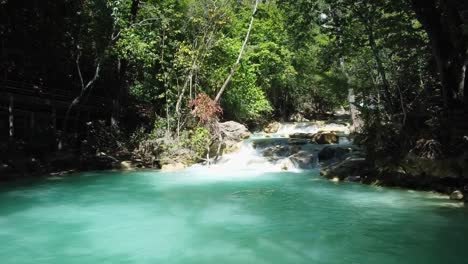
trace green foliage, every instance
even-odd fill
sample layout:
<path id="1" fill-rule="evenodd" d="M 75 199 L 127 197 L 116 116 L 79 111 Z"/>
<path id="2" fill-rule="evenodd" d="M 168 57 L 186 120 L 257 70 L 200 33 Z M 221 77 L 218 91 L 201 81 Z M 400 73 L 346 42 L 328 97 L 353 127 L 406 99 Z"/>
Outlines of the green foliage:
<path id="1" fill-rule="evenodd" d="M 154 122 L 153 128 L 151 132 L 150 138 L 153 139 L 161 138 L 166 136 L 167 132 L 167 128 L 168 120 L 164 118 L 157 117 L 155 121 Z"/>
<path id="2" fill-rule="evenodd" d="M 208 150 L 208 146 L 210 145 L 211 141 L 211 136 L 209 131 L 204 127 L 197 127 L 192 130 L 185 131 L 181 139 L 181 143 L 183 147 L 190 149 L 195 152 L 197 157 L 193 157 L 197 159 L 197 160 L 203 158 L 206 154 Z"/>
<path id="3" fill-rule="evenodd" d="M 258 119 L 273 111 L 270 104 L 261 88 L 256 85 L 256 81 L 257 77 L 255 73 L 254 68 L 242 65 L 238 70 L 235 77 L 233 79 L 231 85 L 227 91 L 223 101 L 223 107 L 227 113 L 237 120 L 249 121 Z"/>

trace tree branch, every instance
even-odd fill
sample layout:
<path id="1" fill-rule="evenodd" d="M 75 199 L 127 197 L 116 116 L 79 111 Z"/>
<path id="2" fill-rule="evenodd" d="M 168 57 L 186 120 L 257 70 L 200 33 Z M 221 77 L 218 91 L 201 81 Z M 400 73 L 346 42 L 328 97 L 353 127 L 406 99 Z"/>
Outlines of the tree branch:
<path id="1" fill-rule="evenodd" d="M 237 59 L 234 65 L 231 69 L 231 71 L 228 77 L 225 81 L 223 85 L 216 96 L 214 101 L 219 104 L 219 101 L 224 91 L 230 82 L 236 71 L 239 65 L 247 44 L 248 40 L 250 36 L 254 21 L 255 16 L 257 12 L 258 7 L 260 0 L 256 0 L 248 29 L 243 44 L 241 48 Z"/>

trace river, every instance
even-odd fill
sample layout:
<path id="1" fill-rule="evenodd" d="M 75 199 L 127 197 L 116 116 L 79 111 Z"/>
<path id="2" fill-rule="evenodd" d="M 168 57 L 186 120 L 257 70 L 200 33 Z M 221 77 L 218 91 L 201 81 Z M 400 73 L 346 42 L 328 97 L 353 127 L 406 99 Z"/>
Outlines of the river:
<path id="1" fill-rule="evenodd" d="M 352 263 L 386 264 L 397 263 L 466 263 L 468 259 L 468 210 L 461 204 L 449 201 L 446 197 L 431 193 L 367 186 L 351 183 L 334 183 L 321 178 L 317 168 L 285 171 L 267 165 L 249 147 L 219 165 L 209 166 L 196 166 L 183 171 L 168 173 L 153 171 L 115 172 L 89 172 L 62 178 L 54 177 L 27 183 L 8 184 L 0 189 L 0 264 L 43 263 L 51 264 L 94 263 L 204 263 L 260 263 L 278 264 L 325 263 L 347 264 Z M 248 167 L 244 161 L 255 159 Z"/>

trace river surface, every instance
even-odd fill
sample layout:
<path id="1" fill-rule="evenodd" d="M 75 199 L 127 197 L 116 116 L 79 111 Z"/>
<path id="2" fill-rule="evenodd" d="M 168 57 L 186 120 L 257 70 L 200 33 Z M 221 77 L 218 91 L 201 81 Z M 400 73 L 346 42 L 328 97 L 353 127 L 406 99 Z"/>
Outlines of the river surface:
<path id="1" fill-rule="evenodd" d="M 164 173 L 151 171 L 86 173 L 64 178 L 53 178 L 32 183 L 4 186 L 0 191 L 0 264 L 41 263 L 187 263 L 221 263 L 276 263 L 280 264 L 295 263 L 382 263 L 468 263 L 468 209 L 435 194 L 373 187 L 349 183 L 334 184 L 319 177 L 318 170 L 291 172 L 225 171 L 222 176 L 215 171 L 194 169 L 176 173 Z"/>

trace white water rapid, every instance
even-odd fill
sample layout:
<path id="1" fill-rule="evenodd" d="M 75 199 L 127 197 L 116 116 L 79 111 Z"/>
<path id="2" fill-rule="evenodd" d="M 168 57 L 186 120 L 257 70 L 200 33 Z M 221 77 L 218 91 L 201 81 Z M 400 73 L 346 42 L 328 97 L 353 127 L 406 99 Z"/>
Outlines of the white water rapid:
<path id="1" fill-rule="evenodd" d="M 261 132 L 254 133 L 252 137 L 242 142 L 238 151 L 233 153 L 227 154 L 220 158 L 215 164 L 205 165 L 195 165 L 188 169 L 192 172 L 198 172 L 209 173 L 215 175 L 223 174 L 227 172 L 237 172 L 242 171 L 246 175 L 258 175 L 273 172 L 300 172 L 305 170 L 318 168 L 318 152 L 325 146 L 313 143 L 308 139 L 290 138 L 289 136 L 296 133 L 309 134 L 314 134 L 321 131 L 333 131 L 340 135 L 339 140 L 339 144 L 345 145 L 350 143 L 347 137 L 349 130 L 348 126 L 340 124 L 326 124 L 322 122 L 301 122 L 299 123 L 282 123 L 276 133 L 269 134 Z"/>

